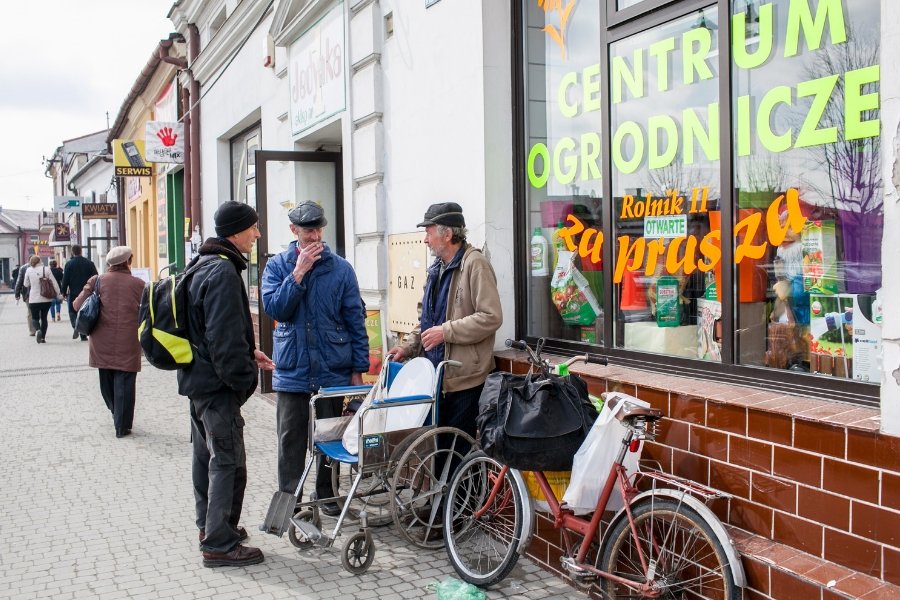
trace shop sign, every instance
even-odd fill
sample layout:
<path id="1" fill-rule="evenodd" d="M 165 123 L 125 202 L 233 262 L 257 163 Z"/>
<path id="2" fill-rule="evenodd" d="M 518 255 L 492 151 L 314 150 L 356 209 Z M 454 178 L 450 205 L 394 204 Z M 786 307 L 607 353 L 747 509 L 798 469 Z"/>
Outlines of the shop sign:
<path id="1" fill-rule="evenodd" d="M 345 110 L 345 81 L 344 60 L 346 52 L 343 12 L 343 3 L 339 3 L 289 47 L 289 79 L 291 132 L 296 135 L 331 116 Z"/>
<path id="2" fill-rule="evenodd" d="M 389 235 L 388 241 L 388 306 L 390 306 L 390 330 L 407 333 L 419 325 L 419 308 L 422 300 L 428 267 L 432 260 L 427 246 L 423 243 L 424 237 L 422 232 Z"/>
<path id="3" fill-rule="evenodd" d="M 667 216 L 650 217 L 644 218 L 644 238 L 668 238 L 670 239 L 687 236 L 687 215 L 665 215 Z"/>
<path id="4" fill-rule="evenodd" d="M 66 223 L 56 223 L 54 227 L 54 241 L 59 242 L 71 242 L 71 235 L 70 226 Z"/>
<path id="5" fill-rule="evenodd" d="M 113 219 L 117 217 L 117 203 L 87 203 L 82 206 L 82 215 L 84 219 Z"/>
<path id="6" fill-rule="evenodd" d="M 880 65 L 874 64 L 773 88 L 755 98 L 745 95 L 735 98 L 734 137 L 737 157 L 751 156 L 753 134 L 764 149 L 772 153 L 880 136 L 879 102 Z M 640 121 L 623 120 L 610 135 L 612 165 L 623 174 L 632 174 L 645 167 L 651 170 L 666 168 L 678 160 L 686 167 L 702 159 L 719 160 L 719 102 L 713 102 L 702 108 L 687 107 L 679 115 L 653 114 Z M 635 50 L 630 56 L 613 56 L 609 65 L 611 104 L 615 105 L 633 99 L 652 99 L 656 105 L 665 105 L 666 95 L 715 77 L 708 63 L 714 59 L 713 41 L 715 33 L 704 27 L 696 27 L 678 35 Z M 746 12 L 732 14 L 732 55 L 736 73 L 750 72 L 769 63 L 779 39 L 785 58 L 848 42 L 848 31 L 844 17 L 844 6 L 850 0 L 789 0 L 784 28 L 778 32 L 773 2 L 759 5 L 758 40 L 750 41 L 746 36 Z M 600 177 L 601 147 L 599 132 L 587 131 L 576 137 L 561 137 L 550 145 L 541 141 L 531 146 L 525 166 L 532 187 L 545 188 L 551 176 L 561 186 Z M 602 109 L 600 94 L 601 69 L 600 62 L 562 75 L 554 102 L 565 119 Z M 773 115 L 780 105 L 805 111 L 795 125 L 777 133 L 771 126 Z M 826 114 L 836 98 L 840 98 L 839 123 Z M 651 69 L 657 71 L 657 85 L 649 90 L 644 72 Z"/>
<path id="7" fill-rule="evenodd" d="M 689 275 L 697 270 L 703 273 L 711 271 L 721 262 L 721 230 L 715 228 L 701 238 L 692 234 L 668 239 L 661 236 L 632 238 L 628 234 L 617 237 L 616 263 L 613 278 L 613 283 L 621 283 L 626 269 L 637 272 L 643 264 L 645 276 L 654 276 L 658 266 L 662 266 L 665 273 L 672 275 L 680 274 Z M 761 259 L 770 245 L 777 247 L 784 241 L 790 229 L 799 236 L 808 220 L 801 212 L 798 189 L 792 188 L 776 198 L 765 211 L 765 224 L 766 240 L 761 243 L 754 243 L 763 224 L 763 213 L 756 212 L 738 221 L 733 232 L 736 243 L 734 255 L 734 264 L 739 264 L 745 259 Z M 623 200 L 619 219 L 649 218 L 671 216 L 685 217 L 689 214 L 707 212 L 708 187 L 692 189 L 690 201 L 673 191 L 665 198 L 655 198 L 650 194 L 641 200 L 627 194 Z M 567 214 L 566 225 L 559 233 L 568 251 L 575 252 L 593 262 L 600 262 L 602 256 L 603 232 L 587 226 L 574 214 Z M 779 215 L 786 213 L 786 219 L 782 222 Z"/>
<path id="8" fill-rule="evenodd" d="M 116 139 L 112 142 L 115 176 L 128 177 L 148 177 L 152 176 L 152 167 L 145 159 L 144 141 L 139 139 L 135 140 L 128 140 Z"/>
<path id="9" fill-rule="evenodd" d="M 54 196 L 54 212 L 61 212 L 80 213 L 83 200 L 83 198 L 75 196 Z"/>
<path id="10" fill-rule="evenodd" d="M 173 163 L 180 164 L 184 162 L 184 123 L 175 122 L 153 121 L 145 124 L 145 144 L 147 161 L 155 163 Z"/>
<path id="11" fill-rule="evenodd" d="M 363 383 L 368 384 L 376 383 L 382 367 L 384 351 L 384 340 L 382 324 L 382 314 L 381 310 L 366 310 L 365 325 L 368 337 L 369 355 L 369 368 L 368 372 L 362 374 Z"/>

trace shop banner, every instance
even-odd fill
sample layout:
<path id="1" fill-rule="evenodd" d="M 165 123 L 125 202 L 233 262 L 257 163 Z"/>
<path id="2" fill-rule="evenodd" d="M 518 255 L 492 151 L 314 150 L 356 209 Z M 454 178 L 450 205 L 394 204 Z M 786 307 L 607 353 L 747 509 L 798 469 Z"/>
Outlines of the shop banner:
<path id="1" fill-rule="evenodd" d="M 145 124 L 145 137 L 146 157 L 149 162 L 158 163 L 171 163 L 182 164 L 184 160 L 184 124 L 179 122 L 172 122 L 152 121 Z"/>
<path id="2" fill-rule="evenodd" d="M 367 310 L 365 322 L 369 345 L 369 369 L 367 373 L 363 374 L 363 383 L 368 384 L 374 384 L 377 380 L 383 363 L 384 349 L 384 345 L 382 321 L 382 315 L 381 310 Z"/>
<path id="3" fill-rule="evenodd" d="M 54 196 L 54 211 L 59 212 L 80 213 L 83 200 L 83 198 L 75 196 Z"/>
<path id="4" fill-rule="evenodd" d="M 112 144 L 113 152 L 113 159 L 116 176 L 125 177 L 150 177 L 153 173 L 152 167 L 145 159 L 144 140 L 129 140 L 115 139 Z"/>
<path id="5" fill-rule="evenodd" d="M 292 134 L 296 135 L 331 116 L 345 110 L 345 83 L 344 60 L 346 53 L 343 12 L 343 3 L 339 3 L 289 47 L 289 61 L 290 117 Z"/>
<path id="6" fill-rule="evenodd" d="M 82 215 L 84 219 L 115 219 L 117 216 L 117 203 L 87 203 L 82 206 Z"/>
<path id="7" fill-rule="evenodd" d="M 70 226 L 66 223 L 55 223 L 54 230 L 54 241 L 59 242 L 71 242 L 71 235 Z"/>

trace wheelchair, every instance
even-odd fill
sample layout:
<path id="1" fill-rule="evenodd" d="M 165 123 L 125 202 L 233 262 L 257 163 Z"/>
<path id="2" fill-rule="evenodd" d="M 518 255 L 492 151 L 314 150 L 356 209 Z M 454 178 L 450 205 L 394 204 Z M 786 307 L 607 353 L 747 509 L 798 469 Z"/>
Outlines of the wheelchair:
<path id="1" fill-rule="evenodd" d="M 437 401 L 445 367 L 462 367 L 458 361 L 442 361 L 432 373 L 430 381 L 418 376 L 426 359 L 416 359 L 404 364 L 391 361 L 389 356 L 375 385 L 322 388 L 310 399 L 309 452 L 304 472 L 294 493 L 276 492 L 261 530 L 279 536 L 286 532 L 292 545 L 301 550 L 332 548 L 346 524 L 351 523 L 354 531 L 344 542 L 341 554 L 342 567 L 350 573 L 362 574 L 371 566 L 376 551 L 371 528 L 392 522 L 402 537 L 420 548 L 435 549 L 443 546 L 442 500 L 454 467 L 476 442 L 471 436 L 455 427 L 437 427 Z M 335 497 L 300 500 L 311 471 L 321 455 L 330 463 Z M 354 417 L 316 418 L 316 402 L 326 398 L 358 399 L 364 396 L 373 397 L 361 405 Z M 358 433 L 355 437 L 357 454 L 344 446 L 342 431 L 350 419 L 358 419 Z M 321 505 L 334 502 L 342 509 L 333 527 L 322 526 Z M 410 387 L 410 377 L 420 379 Z"/>

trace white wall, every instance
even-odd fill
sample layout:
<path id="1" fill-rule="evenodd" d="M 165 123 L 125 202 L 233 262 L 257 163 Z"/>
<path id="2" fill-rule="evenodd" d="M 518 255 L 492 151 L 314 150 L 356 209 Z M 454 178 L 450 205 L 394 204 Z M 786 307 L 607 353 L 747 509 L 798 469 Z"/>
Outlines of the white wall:
<path id="1" fill-rule="evenodd" d="M 281 121 L 277 118 L 288 111 L 288 92 L 287 77 L 280 78 L 272 68 L 263 67 L 263 42 L 271 24 L 272 16 L 271 12 L 252 35 L 221 77 L 212 86 L 213 76 L 201 90 L 204 95 L 201 104 L 201 175 L 202 213 L 201 233 L 204 238 L 214 235 L 214 212 L 221 202 L 231 199 L 230 179 L 231 169 L 229 139 L 256 122 L 261 121 L 262 150 L 292 150 L 289 126 L 286 121 Z M 275 198 L 269 197 L 268 212 L 275 216 L 280 208 Z"/>
<path id="2" fill-rule="evenodd" d="M 881 0 L 881 113 L 882 141 L 881 145 L 885 195 L 884 204 L 884 236 L 882 244 L 883 286 L 882 290 L 883 308 L 883 340 L 881 401 L 882 415 L 882 431 L 900 436 L 900 249 L 889 232 L 897 231 L 900 226 L 900 155 L 900 55 L 895 50 L 900 42 L 900 33 L 894 25 L 900 21 L 900 4 L 893 0 Z"/>
<path id="3" fill-rule="evenodd" d="M 386 199 L 386 226 L 388 234 L 418 231 L 416 227 L 430 203 L 456 201 L 463 207 L 471 243 L 479 247 L 485 244 L 497 274 L 504 303 L 504 325 L 497 339 L 501 341 L 513 332 L 512 205 L 511 101 L 508 3 L 471 0 L 444 0 L 425 10 L 424 3 L 401 0 L 383 0 L 380 4 L 382 15 L 393 12 L 394 35 L 385 40 L 381 63 L 384 94 L 384 192 Z"/>

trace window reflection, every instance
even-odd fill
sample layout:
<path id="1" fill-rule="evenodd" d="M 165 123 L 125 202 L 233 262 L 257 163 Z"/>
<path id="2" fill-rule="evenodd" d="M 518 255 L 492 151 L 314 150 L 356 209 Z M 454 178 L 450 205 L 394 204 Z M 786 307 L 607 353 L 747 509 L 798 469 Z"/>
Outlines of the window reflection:
<path id="1" fill-rule="evenodd" d="M 611 44 L 610 49 L 610 73 L 614 212 L 615 226 L 613 280 L 616 284 L 617 305 L 615 334 L 617 345 L 629 349 L 716 361 L 721 360 L 721 335 L 715 323 L 721 316 L 721 294 L 715 278 L 720 250 L 718 115 L 717 25 L 715 8 L 709 8 Z"/>

